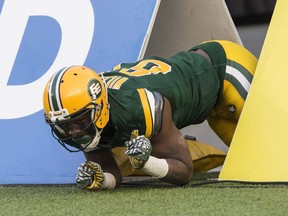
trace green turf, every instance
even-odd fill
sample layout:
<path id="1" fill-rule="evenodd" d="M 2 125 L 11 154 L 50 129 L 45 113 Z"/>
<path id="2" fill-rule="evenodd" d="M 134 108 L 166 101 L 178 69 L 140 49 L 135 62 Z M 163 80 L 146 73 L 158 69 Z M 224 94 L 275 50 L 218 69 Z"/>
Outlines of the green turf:
<path id="1" fill-rule="evenodd" d="M 214 177 L 212 173 L 210 176 L 195 176 L 194 180 L 189 185 L 182 187 L 177 187 L 154 180 L 146 180 L 134 182 L 128 181 L 124 183 L 119 189 L 108 191 L 101 191 L 95 192 L 80 190 L 74 185 L 58 186 L 0 186 L 0 215 L 30 215 L 119 215 L 123 216 L 130 215 L 231 215 L 267 215 L 271 216 L 280 215 L 285 215 L 288 208 L 288 185 L 280 184 L 249 184 L 230 182 L 218 182 L 209 178 Z"/>

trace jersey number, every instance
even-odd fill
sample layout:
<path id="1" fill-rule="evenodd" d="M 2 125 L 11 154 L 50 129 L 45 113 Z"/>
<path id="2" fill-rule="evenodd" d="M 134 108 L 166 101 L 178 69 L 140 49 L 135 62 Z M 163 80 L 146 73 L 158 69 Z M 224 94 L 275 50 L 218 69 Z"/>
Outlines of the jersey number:
<path id="1" fill-rule="evenodd" d="M 143 60 L 141 61 L 137 64 L 131 67 L 127 68 L 121 68 L 119 72 L 123 73 L 129 76 L 135 76 L 133 77 L 143 76 L 151 74 L 156 74 L 160 73 L 165 74 L 171 72 L 171 66 L 164 62 L 157 60 L 152 60 L 146 59 L 148 60 Z M 121 67 L 121 65 L 119 65 L 114 68 L 115 69 L 117 69 L 117 67 Z"/>
<path id="2" fill-rule="evenodd" d="M 160 73 L 165 74 L 171 72 L 171 66 L 168 64 L 164 62 L 157 60 L 150 60 L 146 59 L 148 60 L 143 60 L 139 62 L 135 65 L 130 67 L 125 68 L 121 68 L 123 65 L 120 64 L 114 67 L 113 70 L 119 70 L 119 72 L 125 74 L 129 76 L 138 77 L 152 74 L 156 74 Z M 107 80 L 107 84 L 108 88 L 115 89 L 119 89 L 123 83 L 125 83 L 128 78 L 126 77 L 116 76 L 114 76 Z"/>

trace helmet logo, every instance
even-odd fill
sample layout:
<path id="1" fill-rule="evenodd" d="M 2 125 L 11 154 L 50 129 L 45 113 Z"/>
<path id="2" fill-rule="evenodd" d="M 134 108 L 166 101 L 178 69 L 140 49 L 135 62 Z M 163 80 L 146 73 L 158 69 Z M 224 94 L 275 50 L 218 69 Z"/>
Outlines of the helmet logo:
<path id="1" fill-rule="evenodd" d="M 95 100 L 101 95 L 102 91 L 101 85 L 99 81 L 95 79 L 94 79 L 90 81 L 88 85 L 88 89 L 89 95 L 93 98 L 91 99 Z"/>

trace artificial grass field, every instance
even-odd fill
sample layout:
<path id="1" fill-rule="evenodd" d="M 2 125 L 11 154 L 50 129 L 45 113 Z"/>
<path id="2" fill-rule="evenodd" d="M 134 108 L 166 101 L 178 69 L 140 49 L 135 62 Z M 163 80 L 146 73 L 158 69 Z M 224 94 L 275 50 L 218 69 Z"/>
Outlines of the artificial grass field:
<path id="1" fill-rule="evenodd" d="M 288 205 L 288 185 L 284 184 L 254 184 L 231 182 L 218 182 L 215 178 L 217 179 L 219 173 L 215 173 L 196 174 L 194 180 L 188 185 L 179 187 L 168 184 L 152 179 L 145 179 L 134 181 L 124 181 L 121 187 L 117 189 L 108 191 L 99 191 L 95 192 L 77 189 L 76 185 L 35 185 L 25 186 L 21 185 L 11 186 L 0 186 L 0 215 L 6 216 L 15 215 L 19 216 L 24 215 L 70 215 L 119 215 L 123 216 L 130 215 L 217 215 L 250 215 L 254 216 L 258 215 L 281 216 L 287 215 Z"/>

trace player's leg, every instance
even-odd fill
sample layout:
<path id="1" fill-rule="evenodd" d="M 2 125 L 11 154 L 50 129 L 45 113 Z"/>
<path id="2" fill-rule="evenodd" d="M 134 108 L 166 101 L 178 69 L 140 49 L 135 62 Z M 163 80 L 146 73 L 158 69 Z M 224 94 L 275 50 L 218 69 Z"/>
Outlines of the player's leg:
<path id="1" fill-rule="evenodd" d="M 193 161 L 194 173 L 198 173 L 207 171 L 217 167 L 223 164 L 226 157 L 226 153 L 212 146 L 196 141 L 197 140 L 186 139 L 190 152 Z"/>
<path id="2" fill-rule="evenodd" d="M 222 95 L 219 99 L 217 105 L 211 113 L 207 120 L 210 126 L 215 132 L 223 141 L 227 145 L 229 146 L 231 142 L 233 136 L 249 90 L 257 64 L 257 60 L 254 55 L 242 46 L 229 41 L 216 41 L 221 44 L 225 51 L 227 59 L 226 70 Z"/>

